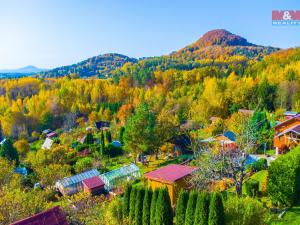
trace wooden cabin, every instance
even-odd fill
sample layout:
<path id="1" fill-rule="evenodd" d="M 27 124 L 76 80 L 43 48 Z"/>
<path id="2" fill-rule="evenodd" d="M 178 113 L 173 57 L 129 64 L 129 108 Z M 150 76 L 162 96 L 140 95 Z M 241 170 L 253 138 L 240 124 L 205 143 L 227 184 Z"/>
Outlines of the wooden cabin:
<path id="1" fill-rule="evenodd" d="M 274 146 L 276 150 L 276 154 L 281 154 L 288 150 L 292 147 L 298 145 L 300 142 L 300 114 L 297 115 L 275 126 L 274 142 Z"/>
<path id="2" fill-rule="evenodd" d="M 148 185 L 148 187 L 154 189 L 152 190 L 159 188 L 167 187 L 169 194 L 172 206 L 174 206 L 178 197 L 180 190 L 183 189 L 189 190 L 190 187 L 189 180 L 193 172 L 194 172 L 198 169 L 195 167 L 186 166 L 184 165 L 171 164 L 166 166 L 150 172 L 144 174 L 144 178 L 147 179 Z"/>
<path id="3" fill-rule="evenodd" d="M 105 184 L 104 183 L 99 177 L 100 176 L 96 176 L 89 178 L 82 181 L 83 185 L 83 190 L 84 192 L 94 196 L 95 195 L 101 195 L 99 194 L 104 193 L 104 188 Z"/>

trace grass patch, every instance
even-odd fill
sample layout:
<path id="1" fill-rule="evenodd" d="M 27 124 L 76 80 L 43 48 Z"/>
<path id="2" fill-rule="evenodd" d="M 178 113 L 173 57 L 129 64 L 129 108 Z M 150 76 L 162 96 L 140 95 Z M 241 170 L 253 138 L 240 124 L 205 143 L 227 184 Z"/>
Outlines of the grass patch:
<path id="1" fill-rule="evenodd" d="M 276 218 L 273 219 L 270 224 L 275 225 L 285 225 L 287 224 L 292 225 L 296 225 L 300 224 L 300 203 L 299 201 L 296 205 L 289 209 L 288 210 L 284 216 L 280 219 L 279 219 L 276 214 Z"/>

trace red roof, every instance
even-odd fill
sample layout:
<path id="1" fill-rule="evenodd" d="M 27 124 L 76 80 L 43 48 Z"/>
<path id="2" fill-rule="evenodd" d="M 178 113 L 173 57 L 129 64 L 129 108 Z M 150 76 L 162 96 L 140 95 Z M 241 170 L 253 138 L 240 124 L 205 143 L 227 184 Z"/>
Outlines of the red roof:
<path id="1" fill-rule="evenodd" d="M 171 164 L 153 171 L 149 172 L 144 175 L 144 177 L 154 180 L 164 181 L 170 183 L 172 183 L 192 173 L 197 170 L 197 168 L 183 165 L 173 164 Z"/>
<path id="2" fill-rule="evenodd" d="M 77 156 L 83 156 L 81 157 L 85 156 L 88 156 L 90 154 L 90 150 L 89 149 L 85 149 L 79 152 L 77 152 Z"/>
<path id="3" fill-rule="evenodd" d="M 284 121 L 283 122 L 276 125 L 275 128 L 280 127 L 283 125 L 284 125 L 289 122 L 295 120 L 299 120 L 300 122 L 300 114 L 297 115 L 291 118 Z"/>
<path id="4" fill-rule="evenodd" d="M 32 216 L 22 220 L 13 223 L 10 225 L 68 225 L 68 223 L 64 214 L 58 206 L 54 207 L 45 211 Z"/>
<path id="5" fill-rule="evenodd" d="M 56 132 L 53 131 L 53 132 L 47 134 L 48 139 L 49 138 L 57 136 Z"/>
<path id="6" fill-rule="evenodd" d="M 104 186 L 104 182 L 101 180 L 99 176 L 96 176 L 89 178 L 82 181 L 84 185 L 88 187 L 90 189 L 92 189 L 98 187 Z"/>

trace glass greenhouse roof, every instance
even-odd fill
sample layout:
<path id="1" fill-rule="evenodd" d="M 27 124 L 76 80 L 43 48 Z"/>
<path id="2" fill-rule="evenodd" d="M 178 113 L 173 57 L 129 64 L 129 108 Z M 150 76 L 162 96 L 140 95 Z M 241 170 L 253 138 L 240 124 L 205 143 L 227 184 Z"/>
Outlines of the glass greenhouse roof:
<path id="1" fill-rule="evenodd" d="M 71 185 L 76 184 L 84 180 L 95 176 L 99 176 L 99 173 L 97 169 L 91 169 L 93 170 L 86 171 L 82 173 L 74 175 L 75 176 L 68 177 L 58 181 L 62 186 L 67 187 Z"/>
<path id="2" fill-rule="evenodd" d="M 134 164 L 133 163 L 131 164 L 112 171 L 100 175 L 100 177 L 104 182 L 106 186 L 106 188 L 110 189 L 111 188 L 117 184 L 117 182 L 122 180 L 125 178 L 135 178 L 140 177 L 140 171 L 138 167 Z"/>

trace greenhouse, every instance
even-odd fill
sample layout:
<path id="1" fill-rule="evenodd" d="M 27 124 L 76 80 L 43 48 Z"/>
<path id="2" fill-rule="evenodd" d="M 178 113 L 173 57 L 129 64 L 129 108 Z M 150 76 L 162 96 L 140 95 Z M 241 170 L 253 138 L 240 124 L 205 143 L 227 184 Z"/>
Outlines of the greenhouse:
<path id="1" fill-rule="evenodd" d="M 98 173 L 97 169 L 91 169 L 93 170 L 86 171 L 82 173 L 69 177 L 63 179 L 56 182 L 55 187 L 64 195 L 71 195 L 77 193 L 83 189 L 83 185 L 82 182 L 83 180 L 97 176 L 99 176 L 99 171 Z"/>
<path id="2" fill-rule="evenodd" d="M 105 184 L 105 189 L 109 191 L 110 190 L 117 187 L 117 185 L 124 183 L 122 182 L 127 182 L 134 179 L 140 178 L 141 174 L 139 169 L 136 165 L 132 163 L 133 164 L 128 165 L 112 171 L 100 175 L 100 177 L 103 181 Z"/>

